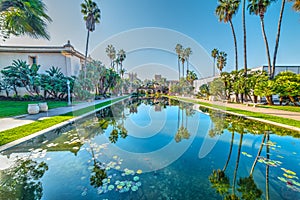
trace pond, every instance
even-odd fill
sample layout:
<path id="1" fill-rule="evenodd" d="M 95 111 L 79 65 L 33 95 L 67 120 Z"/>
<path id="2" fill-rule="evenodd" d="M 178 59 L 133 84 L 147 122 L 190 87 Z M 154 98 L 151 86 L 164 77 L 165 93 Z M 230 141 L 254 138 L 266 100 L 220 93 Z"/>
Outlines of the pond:
<path id="1" fill-rule="evenodd" d="M 300 150 L 299 133 L 235 116 L 231 116 L 191 104 L 164 98 L 160 99 L 130 99 L 117 103 L 73 124 L 56 130 L 35 138 L 5 151 L 0 153 L 0 199 L 42 199 L 46 200 L 65 199 L 151 199 L 276 199 L 300 199 Z"/>

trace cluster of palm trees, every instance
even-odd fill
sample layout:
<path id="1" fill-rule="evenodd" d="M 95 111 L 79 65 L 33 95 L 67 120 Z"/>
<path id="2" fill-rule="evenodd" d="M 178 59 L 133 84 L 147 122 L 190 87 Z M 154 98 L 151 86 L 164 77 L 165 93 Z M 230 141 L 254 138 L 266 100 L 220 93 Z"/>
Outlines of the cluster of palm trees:
<path id="1" fill-rule="evenodd" d="M 272 132 L 281 133 L 285 135 L 289 134 L 293 135 L 292 131 L 284 132 L 281 128 L 272 126 L 242 118 L 238 116 L 225 116 L 224 114 L 217 111 L 212 111 L 212 109 L 209 113 L 214 124 L 214 126 L 209 132 L 210 137 L 214 137 L 220 135 L 224 133 L 224 130 L 228 130 L 231 134 L 231 140 L 229 148 L 228 156 L 226 160 L 225 164 L 222 169 L 214 169 L 208 179 L 211 183 L 211 187 L 215 189 L 217 193 L 221 195 L 225 199 L 261 199 L 262 195 L 262 191 L 256 184 L 253 175 L 257 162 L 259 162 L 261 158 L 265 158 L 266 161 L 270 161 L 270 133 Z M 262 139 L 256 154 L 254 158 L 253 162 L 249 171 L 249 176 L 245 177 L 240 177 L 237 181 L 237 177 L 239 166 L 240 158 L 242 151 L 243 137 L 245 133 L 259 134 L 263 133 Z M 237 154 L 233 176 L 232 185 L 230 184 L 230 180 L 226 173 L 227 168 L 229 163 L 231 159 L 235 135 L 236 133 L 240 134 Z M 265 191 L 265 198 L 269 200 L 269 164 L 265 162 L 265 180 L 266 184 Z M 236 190 L 241 194 L 240 198 L 236 192 Z M 236 189 L 236 183 L 239 186 Z M 265 151 L 262 150 L 265 148 Z"/>
<path id="2" fill-rule="evenodd" d="M 248 0 L 249 4 L 248 4 L 247 8 L 250 14 L 256 15 L 260 17 L 263 38 L 264 38 L 265 45 L 268 64 L 268 74 L 270 79 L 274 79 L 275 68 L 280 36 L 282 20 L 283 15 L 285 7 L 287 0 L 283 0 L 282 1 L 279 19 L 278 23 L 278 27 L 273 57 L 273 62 L 271 62 L 271 58 L 270 53 L 268 41 L 265 29 L 264 17 L 270 5 L 276 1 L 272 0 Z M 232 20 L 236 13 L 238 9 L 241 2 L 240 0 L 218 0 L 218 5 L 215 11 L 216 15 L 218 16 L 219 20 L 225 23 L 229 22 L 231 27 L 234 40 L 235 54 L 235 70 L 238 71 L 238 56 L 236 35 L 233 24 Z M 247 56 L 246 35 L 246 24 L 245 20 L 246 4 L 246 0 L 243 0 L 242 14 L 242 18 L 244 38 L 244 74 L 247 74 Z M 300 0 L 288 0 L 294 3 L 293 6 L 294 10 L 299 11 L 300 9 Z"/>
<path id="3" fill-rule="evenodd" d="M 114 46 L 110 44 L 106 48 L 107 57 L 108 56 L 110 60 L 111 61 L 110 66 L 112 69 L 117 70 L 115 71 L 121 75 L 121 78 L 123 78 L 124 74 L 126 70 L 127 69 L 123 68 L 123 63 L 126 58 L 126 52 L 122 49 L 118 50 L 118 53 L 116 50 Z M 120 70 L 119 68 L 120 65 Z"/>
<path id="4" fill-rule="evenodd" d="M 227 53 L 223 52 L 225 51 L 220 51 L 220 53 L 218 49 L 214 48 L 211 53 L 211 57 L 212 56 L 214 60 L 213 67 L 213 76 L 215 76 L 215 65 L 216 67 L 215 62 L 217 58 L 217 67 L 221 73 L 223 69 L 226 66 L 227 62 Z"/>
<path id="5" fill-rule="evenodd" d="M 181 77 L 181 69 L 182 67 L 182 76 L 184 79 L 185 75 L 185 63 L 187 63 L 187 68 L 186 75 L 188 74 L 189 70 L 189 58 L 192 53 L 192 51 L 190 47 L 184 48 L 183 47 L 181 44 L 177 44 L 175 48 L 176 53 L 178 57 L 178 65 L 179 81 Z M 180 65 L 181 62 L 181 66 Z"/>

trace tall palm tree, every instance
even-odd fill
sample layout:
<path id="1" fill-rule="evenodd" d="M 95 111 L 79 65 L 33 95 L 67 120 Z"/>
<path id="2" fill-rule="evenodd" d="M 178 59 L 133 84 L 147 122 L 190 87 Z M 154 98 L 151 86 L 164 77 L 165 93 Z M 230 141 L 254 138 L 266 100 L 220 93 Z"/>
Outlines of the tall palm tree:
<path id="1" fill-rule="evenodd" d="M 227 63 L 227 55 L 226 53 L 222 51 L 222 52 L 219 53 L 217 59 L 217 67 L 220 71 L 221 73 L 223 69 L 226 65 Z"/>
<path id="2" fill-rule="evenodd" d="M 185 67 L 184 69 L 184 64 L 186 61 L 185 49 L 183 49 L 180 55 L 180 59 L 182 64 L 182 70 L 183 68 L 182 75 L 183 79 L 185 75 L 184 76 L 185 72 L 184 74 L 185 69 L 184 71 Z"/>
<path id="3" fill-rule="evenodd" d="M 259 16 L 260 17 L 262 32 L 265 43 L 266 49 L 267 58 L 268 62 L 268 73 L 270 79 L 272 74 L 271 69 L 271 61 L 270 57 L 269 46 L 266 33 L 265 31 L 264 18 L 266 12 L 268 7 L 274 0 L 250 0 L 249 3 L 248 7 L 250 14 L 254 14 Z"/>
<path id="4" fill-rule="evenodd" d="M 107 46 L 106 49 L 107 56 L 110 58 L 111 64 L 110 64 L 111 66 L 109 67 L 114 68 L 114 61 L 116 57 L 116 51 L 114 46 L 110 44 L 110 45 Z"/>
<path id="5" fill-rule="evenodd" d="M 281 8 L 280 13 L 278 24 L 277 33 L 276 41 L 275 45 L 275 49 L 274 51 L 272 67 L 271 72 L 271 76 L 272 80 L 274 78 L 276 62 L 277 55 L 279 44 L 280 35 L 281 31 L 281 27 L 283 15 L 285 7 L 286 0 L 282 0 Z M 287 0 L 290 2 L 294 2 L 293 9 L 296 11 L 300 11 L 300 0 Z"/>
<path id="6" fill-rule="evenodd" d="M 23 35 L 27 35 L 33 38 L 44 38 L 49 40 L 50 36 L 46 29 L 47 27 L 47 23 L 52 22 L 52 20 L 46 13 L 47 10 L 45 4 L 40 0 L 0 0 L 0 10 L 1 18 L 0 29 L 2 37 L 7 40 L 11 34 L 16 36 Z"/>
<path id="7" fill-rule="evenodd" d="M 178 69 L 179 77 L 178 82 L 180 79 L 180 56 L 183 50 L 183 46 L 181 44 L 177 44 L 175 48 L 176 53 L 178 57 Z"/>
<path id="8" fill-rule="evenodd" d="M 275 68 L 276 63 L 277 53 L 279 45 L 280 34 L 281 30 L 281 26 L 283 15 L 284 10 L 285 6 L 286 0 L 282 0 L 281 8 L 278 24 L 276 40 L 274 53 L 273 58 L 273 60 L 271 72 L 271 77 L 273 80 L 274 76 Z"/>
<path id="9" fill-rule="evenodd" d="M 81 4 L 81 13 L 82 13 L 84 17 L 82 18 L 84 19 L 86 23 L 87 35 L 86 47 L 85 54 L 85 66 L 84 64 L 85 72 L 85 78 L 86 76 L 86 71 L 87 55 L 88 51 L 89 37 L 91 31 L 92 33 L 95 29 L 95 24 L 100 22 L 101 15 L 100 14 L 100 10 L 97 5 L 96 3 L 91 0 L 84 0 L 84 3 Z"/>
<path id="10" fill-rule="evenodd" d="M 218 56 L 219 53 L 218 49 L 214 48 L 211 53 L 211 57 L 212 56 L 214 60 L 213 69 L 213 76 L 215 76 L 215 61 Z"/>
<path id="11" fill-rule="evenodd" d="M 190 54 L 191 56 L 193 52 L 192 51 L 190 47 L 187 47 L 184 51 L 186 57 L 187 65 L 187 75 L 189 71 L 189 60 Z"/>
<path id="12" fill-rule="evenodd" d="M 232 18 L 236 13 L 238 9 L 240 2 L 240 0 L 218 0 L 219 4 L 216 9 L 216 14 L 218 17 L 220 22 L 222 21 L 225 23 L 229 22 L 229 23 L 231 27 L 234 40 L 235 52 L 235 69 L 237 72 L 238 68 L 238 60 L 237 43 L 236 36 L 234 27 L 232 22 Z"/>
<path id="13" fill-rule="evenodd" d="M 126 52 L 122 49 L 119 50 L 117 55 L 120 62 L 120 71 L 122 71 L 123 67 L 123 62 L 126 58 Z"/>
<path id="14" fill-rule="evenodd" d="M 243 32 L 244 48 L 244 75 L 247 75 L 247 46 L 246 31 L 246 26 L 245 13 L 246 7 L 245 9 L 246 5 L 246 0 L 243 0 L 242 15 Z"/>

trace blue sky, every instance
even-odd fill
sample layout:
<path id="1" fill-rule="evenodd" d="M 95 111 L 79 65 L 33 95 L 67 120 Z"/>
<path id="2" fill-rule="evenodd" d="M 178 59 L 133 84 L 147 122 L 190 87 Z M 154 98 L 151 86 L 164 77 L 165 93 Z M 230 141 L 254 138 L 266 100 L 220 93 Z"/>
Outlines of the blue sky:
<path id="1" fill-rule="evenodd" d="M 154 27 L 166 29 L 182 34 L 196 43 L 204 49 L 207 53 L 202 60 L 208 59 L 210 61 L 194 63 L 199 70 L 210 68 L 211 59 L 209 55 L 213 48 L 217 48 L 228 53 L 228 63 L 224 70 L 231 71 L 234 67 L 234 48 L 232 34 L 229 24 L 220 23 L 214 13 L 217 4 L 217 0 L 189 0 L 185 1 L 179 0 L 104 0 L 95 0 L 100 8 L 102 17 L 101 23 L 96 26 L 96 30 L 91 34 L 89 50 L 93 57 L 104 60 L 105 52 L 94 53 L 103 42 L 115 35 L 123 32 L 146 27 Z M 85 25 L 80 12 L 80 4 L 83 0 L 45 0 L 48 9 L 48 13 L 54 21 L 48 27 L 51 37 L 51 41 L 41 40 L 35 40 L 27 38 L 12 38 L 4 43 L 4 45 L 64 45 L 68 39 L 76 49 L 84 53 L 86 38 L 86 32 Z M 298 49 L 300 45 L 300 15 L 292 10 L 291 3 L 287 3 L 284 15 L 277 62 L 279 64 L 295 65 L 300 64 L 300 58 Z M 259 17 L 250 15 L 247 12 L 246 19 L 247 24 L 248 60 L 248 67 L 253 68 L 267 63 L 264 43 L 261 32 Z M 273 57 L 274 48 L 281 1 L 278 1 L 271 6 L 266 14 L 265 19 L 266 30 L 269 42 L 271 57 Z M 239 68 L 243 68 L 243 40 L 241 13 L 241 6 L 237 14 L 233 19 L 238 41 L 239 61 Z M 173 61 L 160 63 L 158 60 L 159 56 L 157 52 L 157 58 L 152 61 L 147 59 L 147 63 L 140 62 L 139 65 L 145 65 L 148 63 L 158 63 L 164 65 L 171 65 L 175 70 L 177 63 L 175 54 Z M 137 55 L 130 58 L 129 53 L 127 59 L 124 65 L 134 69 L 133 58 L 138 59 Z M 192 45 L 187 41 L 183 40 L 179 36 L 177 41 L 173 38 L 173 44 L 180 43 L 186 46 Z M 127 51 L 126 46 L 120 46 L 118 41 L 111 41 L 118 48 L 123 48 Z M 139 55 L 139 59 L 147 56 L 146 50 L 143 55 Z M 198 56 L 194 53 L 191 57 L 191 60 Z M 149 40 L 148 36 L 144 37 L 140 35 L 144 40 Z M 174 78 L 176 73 L 172 73 L 171 78 Z M 136 42 L 131 39 L 128 43 Z M 174 51 L 171 47 L 169 50 Z M 203 74 L 208 75 L 204 71 Z"/>

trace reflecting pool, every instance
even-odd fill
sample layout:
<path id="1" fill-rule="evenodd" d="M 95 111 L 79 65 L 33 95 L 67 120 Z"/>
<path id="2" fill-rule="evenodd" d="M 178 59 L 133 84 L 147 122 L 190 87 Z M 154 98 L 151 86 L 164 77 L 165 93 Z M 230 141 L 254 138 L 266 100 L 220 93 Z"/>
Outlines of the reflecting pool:
<path id="1" fill-rule="evenodd" d="M 130 99 L 117 103 L 71 125 L 66 126 L 38 137 L 0 153 L 0 199 L 42 199 L 46 200 L 67 199 L 146 199 L 150 200 L 163 199 L 276 199 L 300 199 L 300 146 L 299 133 L 235 116 L 230 116 L 220 112 L 206 109 L 192 104 L 161 98 L 163 99 Z"/>

